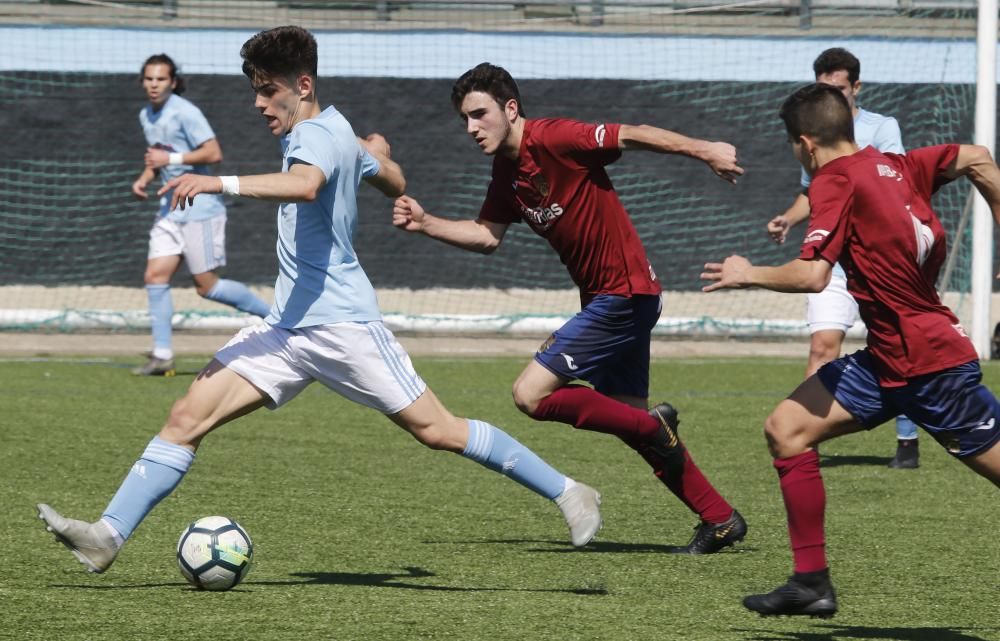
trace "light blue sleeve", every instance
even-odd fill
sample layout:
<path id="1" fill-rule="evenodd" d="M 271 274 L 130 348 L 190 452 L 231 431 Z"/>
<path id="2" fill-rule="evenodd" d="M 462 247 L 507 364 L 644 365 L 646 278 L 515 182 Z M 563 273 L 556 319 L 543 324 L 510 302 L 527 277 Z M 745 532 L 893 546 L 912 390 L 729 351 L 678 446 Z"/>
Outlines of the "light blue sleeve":
<path id="1" fill-rule="evenodd" d="M 888 116 L 879 127 L 873 141 L 873 146 L 880 151 L 891 153 L 904 154 L 905 150 L 901 138 L 901 132 L 897 119 Z"/>
<path id="2" fill-rule="evenodd" d="M 337 145 L 330 138 L 329 132 L 319 125 L 306 121 L 298 124 L 293 131 L 286 155 L 290 164 L 292 159 L 314 166 L 322 171 L 326 179 L 329 180 L 337 165 L 337 160 L 335 156 Z"/>
<path id="3" fill-rule="evenodd" d="M 801 174 L 800 183 L 803 188 L 806 189 L 810 186 L 811 182 L 811 178 L 805 170 L 804 168 L 800 170 Z"/>
<path id="4" fill-rule="evenodd" d="M 191 103 L 183 112 L 183 130 L 192 150 L 212 139 L 216 138 L 215 134 L 207 120 L 201 111 Z"/>
<path id="5" fill-rule="evenodd" d="M 380 167 L 380 161 L 371 154 L 362 146 L 361 150 L 362 158 L 362 176 L 366 178 L 375 176 L 379 173 Z"/>

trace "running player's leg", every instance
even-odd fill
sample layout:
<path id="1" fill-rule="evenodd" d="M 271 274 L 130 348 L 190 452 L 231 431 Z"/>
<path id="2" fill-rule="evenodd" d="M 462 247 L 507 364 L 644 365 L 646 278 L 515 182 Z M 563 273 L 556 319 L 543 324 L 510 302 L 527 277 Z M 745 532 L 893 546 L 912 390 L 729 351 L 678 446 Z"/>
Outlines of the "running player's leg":
<path id="1" fill-rule="evenodd" d="M 708 554 L 717 552 L 744 539 L 748 529 L 744 518 L 726 501 L 698 467 L 681 438 L 677 428 L 679 423 L 676 409 L 668 403 L 662 402 L 647 411 L 659 421 L 663 436 L 653 440 L 622 439 L 649 464 L 657 478 L 700 519 L 692 539 L 683 550 L 692 554 Z M 627 353 L 592 380 L 598 391 L 640 410 L 648 408 L 650 341 L 648 336 L 636 344 L 633 350 Z"/>
<path id="2" fill-rule="evenodd" d="M 153 342 L 153 348 L 147 362 L 142 366 L 131 370 L 134 375 L 172 375 L 175 371 L 173 359 L 172 340 L 172 324 L 173 308 L 170 290 L 170 279 L 179 266 L 183 249 L 183 243 L 180 230 L 176 223 L 165 218 L 158 218 L 150 232 L 148 258 L 144 278 L 147 294 Z"/>
<path id="3" fill-rule="evenodd" d="M 661 423 L 644 408 L 635 408 L 587 386 L 569 384 L 574 379 L 592 381 L 624 355 L 631 353 L 641 341 L 649 341 L 649 330 L 658 316 L 659 298 L 654 296 L 627 298 L 611 296 L 601 296 L 596 298 L 549 338 L 539 349 L 534 359 L 522 372 L 512 387 L 515 405 L 523 412 L 536 420 L 566 423 L 580 429 L 613 434 L 627 441 L 653 441 L 662 436 Z"/>
<path id="4" fill-rule="evenodd" d="M 48 528 L 91 572 L 104 572 L 112 564 L 121 547 L 150 511 L 178 485 L 194 461 L 195 451 L 202 438 L 213 429 L 258 408 L 269 400 L 259 389 L 214 359 L 198 376 L 185 395 L 175 403 L 163 428 L 151 441 L 128 473 L 100 519 L 93 523 L 64 518 L 48 505 L 39 505 L 39 511 Z"/>
<path id="5" fill-rule="evenodd" d="M 778 475 L 788 521 L 788 529 L 793 556 L 793 575 L 787 583 L 769 593 L 749 596 L 744 601 L 744 606 L 763 615 L 801 615 L 830 616 L 836 612 L 837 606 L 825 552 L 825 491 L 819 465 L 818 445 L 826 440 L 876 426 L 889 419 L 896 411 L 885 406 L 872 362 L 865 351 L 831 362 L 804 382 L 785 400 L 780 403 L 765 422 L 765 433 Z"/>
<path id="6" fill-rule="evenodd" d="M 415 371 L 408 355 L 389 330 L 380 322 L 345 323 L 309 329 L 304 335 L 309 341 L 307 359 L 311 374 L 323 384 L 349 399 L 382 412 L 428 447 L 458 453 L 514 480 L 540 495 L 557 503 L 569 524 L 574 545 L 585 545 L 600 527 L 599 496 L 596 491 L 563 475 L 501 429 L 484 421 L 455 417 L 442 404 Z"/>
<path id="7" fill-rule="evenodd" d="M 191 273 L 198 294 L 203 297 L 235 308 L 246 313 L 263 318 L 269 314 L 270 306 L 261 300 L 243 283 L 218 277 L 216 270 L 226 264 L 225 237 L 226 215 L 222 214 L 207 220 L 190 222 L 183 225 L 185 244 L 184 258 Z"/>
<path id="8" fill-rule="evenodd" d="M 426 388 L 419 398 L 400 412 L 388 416 L 391 420 L 409 432 L 420 442 L 431 448 L 455 452 L 512 479 L 537 494 L 555 502 L 562 511 L 569 527 L 573 546 L 585 546 L 601 527 L 601 519 L 599 510 L 600 496 L 595 490 L 560 473 L 531 450 L 498 427 L 482 420 L 455 417 L 444 407 L 430 389 Z"/>

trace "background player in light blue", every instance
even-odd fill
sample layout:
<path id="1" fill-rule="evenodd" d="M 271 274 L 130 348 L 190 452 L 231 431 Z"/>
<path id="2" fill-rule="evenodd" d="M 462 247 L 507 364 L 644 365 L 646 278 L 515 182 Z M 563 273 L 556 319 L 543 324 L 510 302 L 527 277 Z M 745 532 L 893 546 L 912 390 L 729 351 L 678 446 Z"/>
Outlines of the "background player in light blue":
<path id="1" fill-rule="evenodd" d="M 871 146 L 883 152 L 905 153 L 898 122 L 893 118 L 866 111 L 857 105 L 856 99 L 861 87 L 860 77 L 860 61 L 844 48 L 830 48 L 821 53 L 813 63 L 816 81 L 837 87 L 846 97 L 854 115 L 854 137 L 860 148 Z M 857 304 L 847 290 L 846 275 L 838 263 L 834 267 L 829 286 L 820 293 L 807 295 L 807 315 L 810 333 L 810 350 L 806 373 L 806 379 L 824 364 L 840 358 L 846 332 L 859 318 Z M 898 416 L 896 422 L 897 450 L 888 467 L 900 469 L 915 468 L 919 466 L 918 426 L 905 416 Z M 768 231 L 777 243 L 783 243 L 791 227 L 809 218 L 810 210 L 808 197 L 809 175 L 802 169 L 801 178 L 802 189 L 789 209 L 769 222 Z"/>
<path id="2" fill-rule="evenodd" d="M 148 258 L 144 279 L 148 297 L 154 346 L 147 363 L 133 370 L 136 375 L 172 375 L 174 371 L 171 321 L 173 314 L 170 281 L 184 257 L 199 295 L 260 317 L 268 315 L 269 307 L 240 282 L 219 278 L 215 270 L 225 264 L 225 238 L 226 210 L 220 196 L 207 195 L 184 210 L 169 210 L 169 193 L 161 197 L 158 214 L 150 233 Z M 221 162 L 222 152 L 214 132 L 203 114 L 194 104 L 180 96 L 186 88 L 173 60 L 164 53 L 147 58 L 142 68 L 142 85 L 150 102 L 138 114 L 148 145 L 144 159 L 144 169 L 132 186 L 133 194 L 145 201 L 149 184 L 158 174 L 164 183 L 186 172 L 211 175 L 207 166 Z"/>
<path id="3" fill-rule="evenodd" d="M 48 528 L 92 572 L 103 572 L 112 564 L 122 545 L 153 507 L 177 486 L 190 467 L 202 439 L 215 428 L 264 406 L 274 409 L 287 402 L 315 380 L 348 399 L 380 411 L 428 447 L 456 452 L 507 476 L 557 504 L 569 526 L 572 544 L 582 547 L 601 527 L 598 492 L 561 474 L 499 428 L 482 421 L 453 417 L 416 373 L 406 352 L 382 322 L 373 288 L 358 261 L 351 241 L 358 218 L 357 191 L 362 178 L 390 197 L 401 195 L 406 184 L 400 167 L 388 157 L 389 145 L 377 134 L 360 143 L 347 120 L 333 106 L 321 111 L 316 94 L 317 55 L 315 38 L 300 27 L 281 27 L 257 34 L 243 45 L 244 71 L 257 95 L 255 103 L 274 135 L 281 137 L 284 156 L 280 174 L 217 177 L 189 172 L 168 182 L 159 193 L 172 193 L 170 206 L 184 208 L 208 194 L 226 193 L 280 202 L 276 301 L 266 323 L 245 328 L 218 352 L 174 407 L 160 433 L 151 440 L 98 521 L 91 523 L 65 518 L 44 503 L 37 508 Z"/>

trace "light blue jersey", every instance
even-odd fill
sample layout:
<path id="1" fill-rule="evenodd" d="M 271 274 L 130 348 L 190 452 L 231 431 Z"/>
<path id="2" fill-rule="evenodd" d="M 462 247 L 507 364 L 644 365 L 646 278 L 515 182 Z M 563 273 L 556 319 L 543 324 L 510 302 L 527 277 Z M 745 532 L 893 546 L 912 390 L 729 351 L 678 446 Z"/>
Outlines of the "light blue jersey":
<path id="1" fill-rule="evenodd" d="M 328 180 L 314 202 L 284 203 L 279 206 L 277 251 L 279 267 L 274 304 L 265 322 L 286 329 L 314 326 L 346 321 L 372 321 L 381 319 L 374 289 L 360 265 L 352 243 L 358 217 L 357 192 L 362 177 L 375 176 L 380 168 L 378 161 L 360 145 L 348 121 L 332 105 L 315 118 L 300 122 L 281 140 L 284 154 L 282 171 L 286 173 L 295 162 L 309 164 L 321 170 Z"/>
<path id="2" fill-rule="evenodd" d="M 900 154 L 905 153 L 901 138 L 901 131 L 896 119 L 871 112 L 859 108 L 859 112 L 854 121 L 854 135 L 856 144 L 862 149 L 871 145 L 880 151 Z M 803 169 L 801 173 L 801 185 L 807 189 L 811 183 L 811 178 Z M 835 277 L 846 278 L 846 274 L 838 261 L 833 268 Z"/>
<path id="3" fill-rule="evenodd" d="M 159 111 L 154 111 L 151 104 L 144 107 L 139 114 L 139 119 L 149 146 L 173 152 L 184 153 L 192 151 L 209 140 L 217 137 L 202 112 L 191 102 L 172 93 Z M 184 209 L 168 210 L 172 191 L 161 197 L 159 214 L 177 222 L 184 222 L 210 219 L 226 212 L 221 195 L 200 194 Z M 207 167 L 187 165 L 168 165 L 159 169 L 159 174 L 164 183 L 184 173 L 211 175 Z"/>

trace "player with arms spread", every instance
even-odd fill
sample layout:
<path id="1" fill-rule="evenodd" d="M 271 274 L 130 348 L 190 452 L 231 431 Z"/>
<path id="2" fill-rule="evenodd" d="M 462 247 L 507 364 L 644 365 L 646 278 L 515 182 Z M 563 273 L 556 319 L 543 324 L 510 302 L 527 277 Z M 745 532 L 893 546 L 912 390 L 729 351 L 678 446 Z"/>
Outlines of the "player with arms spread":
<path id="1" fill-rule="evenodd" d="M 536 420 L 562 422 L 583 429 L 614 434 L 641 454 L 664 484 L 702 520 L 685 551 L 698 554 L 715 552 L 744 538 L 747 524 L 702 474 L 678 437 L 676 409 L 664 402 L 647 412 L 651 331 L 661 314 L 661 289 L 637 233 L 604 168 L 619 158 L 623 150 L 640 150 L 686 155 L 704 161 L 719 177 L 732 182 L 742 173 L 730 144 L 697 140 L 655 127 L 586 123 L 565 119 L 526 119 L 516 82 L 505 69 L 484 62 L 461 76 L 453 87 L 451 102 L 482 151 L 493 158 L 493 177 L 477 220 L 451 220 L 431 215 L 409 195 L 396 199 L 392 222 L 401 229 L 422 234 L 460 248 L 487 254 L 497 250 L 510 224 L 524 221 L 556 250 L 580 290 L 583 309 L 545 342 L 514 384 L 512 393 L 518 409 Z M 594 388 L 570 383 L 578 379 L 592 383 Z"/>
<path id="2" fill-rule="evenodd" d="M 754 266 L 742 256 L 731 256 L 722 263 L 707 263 L 702 278 L 714 282 L 703 289 L 758 287 L 784 292 L 816 292 L 828 285 L 834 263 L 842 265 L 868 331 L 867 348 L 824 365 L 775 408 L 765 423 L 765 432 L 779 478 L 787 515 L 795 571 L 789 581 L 770 593 L 745 597 L 744 606 L 763 615 L 833 615 L 838 608 L 825 553 L 825 493 L 816 447 L 825 440 L 875 427 L 902 413 L 912 417 L 952 455 L 1000 487 L 1000 403 L 981 382 L 982 376 L 976 351 L 952 311 L 941 303 L 934 284 L 946 255 L 945 230 L 931 206 L 931 197 L 942 185 L 965 175 L 990 204 L 994 218 L 1000 223 L 1000 172 L 985 148 L 971 145 L 943 145 L 912 150 L 905 155 L 885 154 L 869 147 L 859 150 L 854 141 L 850 106 L 841 92 L 831 85 L 815 84 L 800 89 L 785 101 L 780 111 L 796 157 L 813 178 L 810 189 L 811 219 L 798 259 L 780 266 Z"/>
<path id="3" fill-rule="evenodd" d="M 259 33 L 243 44 L 243 68 L 256 94 L 255 104 L 273 134 L 282 138 L 283 171 L 267 175 L 215 177 L 189 173 L 171 180 L 161 191 L 173 193 L 171 205 L 185 207 L 204 195 L 222 192 L 278 202 L 278 273 L 273 310 L 264 324 L 244 329 L 222 348 L 175 405 L 159 435 L 152 439 L 97 523 L 64 518 L 46 504 L 37 506 L 48 528 L 92 572 L 103 572 L 111 565 L 124 542 L 155 505 L 177 486 L 191 465 L 202 439 L 217 427 L 264 406 L 274 409 L 288 402 L 315 380 L 350 400 L 378 410 L 429 448 L 453 451 L 513 479 L 557 504 L 569 526 L 573 545 L 584 546 L 600 528 L 599 495 L 592 488 L 565 477 L 502 430 L 486 422 L 455 417 L 441 403 L 414 370 L 406 352 L 382 322 L 374 290 L 358 261 L 351 241 L 358 221 L 357 190 L 362 179 L 389 196 L 401 195 L 406 184 L 399 166 L 388 157 L 388 144 L 376 134 L 360 144 L 347 120 L 332 106 L 321 109 L 316 95 L 317 44 L 310 32 L 291 25 Z"/>
<path id="4" fill-rule="evenodd" d="M 852 110 L 855 141 L 861 149 L 870 145 L 880 151 L 900 154 L 904 153 L 899 125 L 895 119 L 865 110 L 858 106 L 856 100 L 861 88 L 859 60 L 846 49 L 832 48 L 822 52 L 812 64 L 816 81 L 834 86 L 841 90 Z M 840 357 L 846 333 L 858 319 L 858 305 L 847 289 L 845 273 L 839 264 L 835 264 L 829 285 L 821 292 L 807 294 L 807 316 L 810 333 L 810 349 L 805 377 L 811 376 L 824 364 Z M 791 227 L 809 218 L 810 209 L 808 195 L 811 178 L 803 168 L 801 172 L 802 189 L 789 209 L 769 222 L 768 231 L 776 242 L 783 243 Z M 896 420 L 897 448 L 889 467 L 895 469 L 913 469 L 919 467 L 918 427 L 907 416 L 899 416 Z"/>
<path id="5" fill-rule="evenodd" d="M 136 375 L 171 375 L 175 374 L 172 345 L 172 326 L 173 308 L 170 290 L 170 280 L 184 258 L 200 296 L 260 317 L 266 317 L 271 308 L 251 292 L 243 283 L 218 277 L 216 270 L 226 264 L 225 243 L 226 209 L 220 196 L 207 195 L 183 210 L 169 208 L 171 193 L 161 196 L 159 212 L 150 233 L 148 257 L 144 278 L 148 298 L 153 338 L 153 349 L 147 362 L 131 372 Z M 138 114 L 148 145 L 144 158 L 144 169 L 132 186 L 132 192 L 138 199 L 147 200 L 147 186 L 158 176 L 165 183 L 187 171 L 210 176 L 208 166 L 222 161 L 222 150 L 213 130 L 199 108 L 180 95 L 186 87 L 173 60 L 164 53 L 148 57 L 142 68 L 142 84 L 150 102 Z"/>

